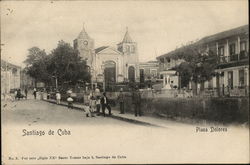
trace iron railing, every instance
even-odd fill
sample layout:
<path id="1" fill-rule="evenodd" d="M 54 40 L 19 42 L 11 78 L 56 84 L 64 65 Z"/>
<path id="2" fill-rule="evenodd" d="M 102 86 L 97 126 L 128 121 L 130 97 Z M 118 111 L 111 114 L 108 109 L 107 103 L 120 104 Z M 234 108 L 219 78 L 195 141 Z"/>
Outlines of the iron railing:
<path id="1" fill-rule="evenodd" d="M 222 63 L 236 62 L 239 61 L 249 59 L 249 52 L 243 51 L 238 54 L 234 54 L 229 56 L 220 56 L 220 58 L 219 62 Z"/>

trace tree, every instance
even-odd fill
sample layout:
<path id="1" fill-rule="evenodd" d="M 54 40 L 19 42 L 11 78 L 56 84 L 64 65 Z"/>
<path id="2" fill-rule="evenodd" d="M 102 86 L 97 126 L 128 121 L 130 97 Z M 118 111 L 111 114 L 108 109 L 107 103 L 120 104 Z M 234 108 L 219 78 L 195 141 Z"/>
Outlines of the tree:
<path id="1" fill-rule="evenodd" d="M 24 62 L 26 66 L 27 73 L 37 81 L 45 82 L 47 85 L 53 83 L 55 77 L 58 81 L 58 85 L 63 85 L 66 81 L 70 85 L 75 85 L 79 82 L 90 82 L 90 75 L 85 61 L 78 55 L 78 51 L 74 49 L 70 45 L 70 44 L 63 41 L 59 41 L 57 48 L 52 51 L 50 55 L 46 55 L 45 51 L 40 49 L 37 47 L 33 47 L 28 50 L 29 53 L 27 58 Z"/>
<path id="2" fill-rule="evenodd" d="M 29 53 L 27 58 L 24 62 L 26 65 L 25 69 L 30 76 L 35 79 L 36 83 L 37 81 L 46 82 L 49 80 L 49 74 L 46 67 L 48 60 L 49 62 L 49 58 L 46 54 L 45 50 L 41 50 L 41 49 L 37 47 L 33 47 L 28 50 Z"/>
<path id="3" fill-rule="evenodd" d="M 89 82 L 90 78 L 89 69 L 85 61 L 81 59 L 82 58 L 78 55 L 78 51 L 74 49 L 70 45 L 69 43 L 65 43 L 64 41 L 59 41 L 58 44 L 57 48 L 52 51 L 51 55 L 51 59 L 49 63 L 47 68 L 52 75 L 56 77 L 57 77 L 58 83 L 58 84 L 63 85 L 63 83 L 67 82 L 71 85 L 75 85 L 79 82 Z"/>
<path id="4" fill-rule="evenodd" d="M 26 65 L 26 66 L 30 66 L 37 62 L 37 61 L 42 60 L 45 56 L 46 58 L 46 54 L 45 50 L 41 50 L 41 49 L 37 47 L 33 47 L 29 49 L 28 48 L 28 53 L 29 51 L 27 58 L 24 62 Z"/>
<path id="5" fill-rule="evenodd" d="M 179 51 L 175 57 L 177 59 L 184 59 L 185 61 L 175 68 L 180 74 L 182 81 L 181 80 L 182 86 L 187 86 L 189 82 L 190 81 L 194 82 L 196 87 L 197 83 L 204 84 L 204 82 L 211 79 L 215 73 L 214 71 L 217 65 L 217 58 L 216 54 L 212 51 L 202 50 L 200 46 L 198 45 L 193 44 L 182 48 L 181 51 Z M 196 88 L 194 92 L 196 93 Z"/>

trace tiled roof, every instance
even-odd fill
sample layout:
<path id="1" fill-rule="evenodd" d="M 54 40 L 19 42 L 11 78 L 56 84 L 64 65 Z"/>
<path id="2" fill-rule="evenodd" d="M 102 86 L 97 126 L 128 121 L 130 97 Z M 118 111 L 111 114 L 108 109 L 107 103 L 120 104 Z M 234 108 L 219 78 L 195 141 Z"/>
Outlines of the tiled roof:
<path id="1" fill-rule="evenodd" d="M 192 45 L 192 46 L 196 44 L 197 43 L 192 43 L 194 44 L 189 44 L 191 45 L 181 47 L 169 52 L 164 54 L 157 57 L 155 58 L 158 59 L 162 57 L 170 57 L 175 54 L 179 52 L 183 52 L 183 49 L 184 51 L 187 47 Z"/>
<path id="2" fill-rule="evenodd" d="M 103 50 L 109 47 L 107 46 L 103 46 L 95 49 L 95 53 L 98 53 Z"/>
<path id="3" fill-rule="evenodd" d="M 212 42 L 218 41 L 219 40 L 228 38 L 232 36 L 243 34 L 249 35 L 249 25 L 245 25 L 243 26 L 242 26 L 232 29 L 218 33 L 217 33 L 213 35 L 207 36 L 203 38 L 198 41 L 186 46 L 181 47 L 172 51 L 159 56 L 156 58 L 158 59 L 162 57 L 172 56 L 173 55 L 177 53 L 182 51 L 188 47 L 198 45 L 206 44 Z"/>
<path id="4" fill-rule="evenodd" d="M 202 43 L 207 43 L 223 39 L 228 38 L 232 36 L 243 34 L 246 33 L 244 34 L 249 34 L 249 25 L 246 25 L 242 26 L 232 29 L 218 33 L 217 33 L 213 35 L 207 36 L 203 38 L 199 41 L 197 42 Z"/>

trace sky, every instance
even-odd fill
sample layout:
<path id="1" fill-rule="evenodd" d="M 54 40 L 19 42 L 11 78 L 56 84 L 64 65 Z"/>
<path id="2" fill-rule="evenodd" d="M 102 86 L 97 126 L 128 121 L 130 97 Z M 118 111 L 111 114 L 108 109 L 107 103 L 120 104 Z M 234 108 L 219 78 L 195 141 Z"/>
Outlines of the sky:
<path id="1" fill-rule="evenodd" d="M 123 39 L 127 26 L 132 40 L 138 44 L 139 61 L 143 62 L 156 59 L 156 57 L 173 50 L 181 45 L 201 38 L 210 35 L 233 28 L 248 24 L 248 0 L 241 0 L 199 1 L 195 1 L 18 1 L 1 1 L 1 58 L 17 65 L 24 66 L 23 62 L 26 58 L 28 53 L 28 49 L 34 46 L 45 49 L 48 54 L 56 47 L 59 40 L 63 40 L 69 43 L 73 46 L 73 40 L 77 37 L 81 30 L 84 22 L 85 28 L 90 37 L 94 39 L 95 43 L 95 48 L 102 46 L 111 46 L 115 47 Z"/>

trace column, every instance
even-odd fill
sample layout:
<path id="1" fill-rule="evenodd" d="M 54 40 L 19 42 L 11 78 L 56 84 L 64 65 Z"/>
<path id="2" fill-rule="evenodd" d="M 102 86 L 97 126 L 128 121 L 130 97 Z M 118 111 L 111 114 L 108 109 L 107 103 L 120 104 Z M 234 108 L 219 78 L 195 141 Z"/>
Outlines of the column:
<path id="1" fill-rule="evenodd" d="M 225 51 L 226 61 L 229 62 L 230 61 L 229 57 L 230 59 L 229 54 L 229 45 L 228 40 L 226 40 L 226 44 Z"/>
<path id="2" fill-rule="evenodd" d="M 226 71 L 224 71 L 224 81 L 225 87 L 228 86 L 228 72 Z"/>
<path id="3" fill-rule="evenodd" d="M 245 68 L 245 72 L 243 73 L 245 73 L 244 78 L 245 82 L 244 82 L 246 86 L 249 86 L 249 68 Z"/>
<path id="4" fill-rule="evenodd" d="M 240 70 L 237 69 L 233 70 L 233 85 L 234 87 L 238 87 L 239 85 L 239 71 Z"/>
<path id="5" fill-rule="evenodd" d="M 238 35 L 237 42 L 238 46 L 237 44 L 238 50 L 237 48 L 238 52 L 236 53 L 240 53 L 240 37 Z"/>
<path id="6" fill-rule="evenodd" d="M 216 51 L 217 57 L 219 55 L 218 48 L 218 42 L 216 42 Z"/>
<path id="7" fill-rule="evenodd" d="M 164 80 L 166 80 L 166 76 L 167 75 L 163 74 L 163 89 L 166 85 L 166 81 Z"/>
<path id="8" fill-rule="evenodd" d="M 237 48 L 238 52 L 237 51 L 238 56 L 238 60 L 240 60 L 240 37 L 238 36 L 237 44 Z"/>

